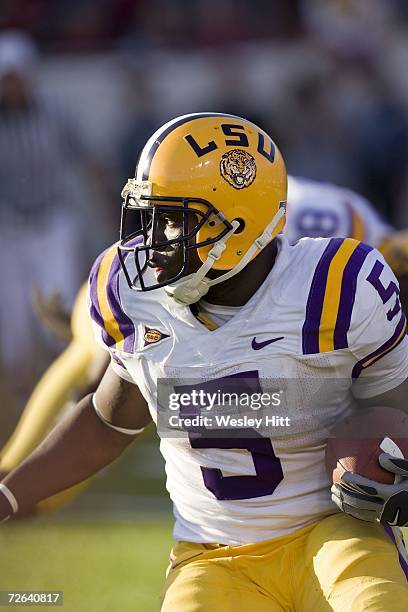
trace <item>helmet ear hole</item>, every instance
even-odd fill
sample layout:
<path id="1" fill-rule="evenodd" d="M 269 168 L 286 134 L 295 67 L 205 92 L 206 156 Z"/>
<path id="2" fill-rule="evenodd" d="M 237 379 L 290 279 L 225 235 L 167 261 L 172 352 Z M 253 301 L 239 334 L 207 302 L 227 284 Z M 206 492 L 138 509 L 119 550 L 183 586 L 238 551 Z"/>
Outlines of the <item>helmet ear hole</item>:
<path id="1" fill-rule="evenodd" d="M 237 221 L 239 224 L 238 228 L 235 230 L 234 234 L 241 234 L 245 227 L 245 221 L 241 218 L 236 218 L 232 221 Z"/>

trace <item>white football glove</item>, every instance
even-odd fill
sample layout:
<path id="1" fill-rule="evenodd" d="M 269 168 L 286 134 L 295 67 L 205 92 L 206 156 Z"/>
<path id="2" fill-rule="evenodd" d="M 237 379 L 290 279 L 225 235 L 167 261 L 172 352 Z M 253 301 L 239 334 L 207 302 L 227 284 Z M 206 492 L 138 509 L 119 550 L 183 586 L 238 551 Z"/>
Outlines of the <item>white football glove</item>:
<path id="1" fill-rule="evenodd" d="M 394 526 L 408 526 L 408 460 L 397 458 L 387 453 L 382 453 L 379 457 L 380 465 L 397 476 L 395 484 L 383 484 L 350 472 L 344 473 L 339 484 L 334 484 L 331 489 L 332 495 L 332 500 L 340 510 L 361 520 L 373 522 L 377 521 L 383 524 L 388 524 Z"/>

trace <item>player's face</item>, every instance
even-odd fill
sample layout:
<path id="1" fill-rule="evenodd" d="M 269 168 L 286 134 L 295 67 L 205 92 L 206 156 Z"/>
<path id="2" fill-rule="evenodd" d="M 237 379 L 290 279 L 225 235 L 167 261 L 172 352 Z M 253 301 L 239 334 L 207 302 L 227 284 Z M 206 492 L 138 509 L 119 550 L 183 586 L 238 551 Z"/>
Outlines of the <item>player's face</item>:
<path id="1" fill-rule="evenodd" d="M 151 250 L 147 264 L 153 268 L 157 282 L 161 283 L 176 276 L 182 270 L 184 253 L 182 243 L 175 243 L 163 247 L 163 248 Z M 182 212 L 168 211 L 156 215 L 149 232 L 149 243 L 154 244 L 158 244 L 169 241 L 181 239 L 186 230 Z M 198 270 L 202 263 L 198 256 L 196 249 L 192 248 L 188 253 L 188 266 L 187 275 Z M 187 220 L 187 232 L 190 233 L 198 222 L 195 214 L 189 214 Z M 189 246 L 193 245 L 195 241 L 190 241 Z"/>

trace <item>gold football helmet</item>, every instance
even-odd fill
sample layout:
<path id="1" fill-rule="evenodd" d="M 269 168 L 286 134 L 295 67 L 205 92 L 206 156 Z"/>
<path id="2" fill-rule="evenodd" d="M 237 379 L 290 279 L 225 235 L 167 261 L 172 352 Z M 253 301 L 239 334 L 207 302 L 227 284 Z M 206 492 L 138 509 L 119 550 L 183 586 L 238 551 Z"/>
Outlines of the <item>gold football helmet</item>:
<path id="1" fill-rule="evenodd" d="M 129 284 L 133 289 L 145 291 L 165 286 L 166 292 L 180 302 L 186 304 L 194 303 L 206 293 L 211 285 L 222 282 L 242 270 L 283 229 L 285 222 L 287 183 L 285 166 L 280 152 L 268 134 L 246 119 L 226 114 L 208 112 L 181 116 L 167 123 L 154 133 L 143 149 L 136 170 L 136 177 L 128 180 L 122 192 L 124 198 L 119 249 L 119 256 Z M 149 250 L 161 250 L 174 244 L 182 245 L 184 252 L 183 266 L 177 275 L 165 282 L 146 285 L 143 278 L 145 269 L 143 262 L 149 260 Z M 155 226 L 159 215 L 177 211 L 183 214 L 183 234 L 170 240 L 155 242 Z M 141 231 L 127 233 L 128 214 L 136 210 L 141 216 Z M 203 266 L 191 275 L 188 268 L 188 252 L 195 248 Z M 132 280 L 127 264 L 129 252 L 134 255 L 138 276 Z M 209 279 L 206 275 L 211 268 L 226 271 L 216 279 Z"/>

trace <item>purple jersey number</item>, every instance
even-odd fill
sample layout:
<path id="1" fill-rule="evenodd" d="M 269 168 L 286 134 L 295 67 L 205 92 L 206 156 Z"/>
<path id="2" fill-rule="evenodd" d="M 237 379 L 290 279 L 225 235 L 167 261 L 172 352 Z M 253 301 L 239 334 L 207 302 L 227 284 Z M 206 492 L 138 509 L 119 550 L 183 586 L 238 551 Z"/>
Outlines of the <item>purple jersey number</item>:
<path id="1" fill-rule="evenodd" d="M 339 228 L 339 217 L 335 212 L 326 210 L 320 210 L 310 207 L 303 210 L 295 217 L 294 221 L 298 234 L 298 239 L 306 236 L 309 237 L 331 237 L 337 235 Z"/>
<path id="2" fill-rule="evenodd" d="M 280 460 L 276 456 L 269 438 L 244 438 L 248 430 L 244 430 L 240 432 L 243 438 L 206 438 L 196 433 L 188 434 L 192 448 L 245 449 L 251 453 L 256 475 L 250 476 L 223 476 L 220 469 L 205 467 L 201 466 L 202 473 L 205 486 L 220 500 L 234 500 L 254 498 L 272 494 L 283 479 L 283 473 Z M 225 430 L 226 435 L 231 432 Z"/>
<path id="3" fill-rule="evenodd" d="M 260 436 L 254 437 L 254 431 L 249 429 L 233 430 L 217 430 L 217 437 L 210 437 L 199 431 L 189 431 L 189 438 L 192 448 L 201 449 L 211 448 L 218 449 L 240 449 L 247 450 L 251 455 L 255 470 L 257 475 L 224 476 L 220 469 L 200 466 L 205 486 L 220 500 L 239 500 L 271 495 L 284 477 L 280 460 L 276 457 L 270 439 Z M 225 377 L 200 384 L 199 389 L 212 393 L 219 391 L 232 393 L 233 388 L 237 394 L 262 392 L 259 382 L 259 375 L 257 371 L 251 371 Z M 175 388 L 176 392 L 190 392 L 198 387 L 185 385 Z M 180 412 L 191 416 L 199 414 L 200 410 L 189 408 Z"/>
<path id="4" fill-rule="evenodd" d="M 380 278 L 380 276 L 384 268 L 384 264 L 377 259 L 373 268 L 366 280 L 375 288 L 384 304 L 394 295 L 397 297 L 394 305 L 387 313 L 387 318 L 390 322 L 401 310 L 401 305 L 399 297 L 400 291 L 397 284 L 391 280 L 387 287 L 384 286 Z"/>

